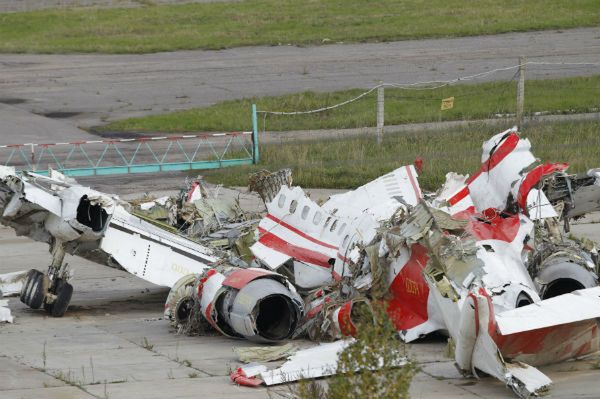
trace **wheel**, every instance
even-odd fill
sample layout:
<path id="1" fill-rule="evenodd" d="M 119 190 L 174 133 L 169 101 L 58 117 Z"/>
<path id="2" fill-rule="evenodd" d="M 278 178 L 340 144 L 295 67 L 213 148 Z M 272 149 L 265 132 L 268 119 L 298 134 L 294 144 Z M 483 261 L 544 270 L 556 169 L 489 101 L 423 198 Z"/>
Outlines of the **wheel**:
<path id="1" fill-rule="evenodd" d="M 20 297 L 21 301 L 33 309 L 39 309 L 43 302 L 49 285 L 49 280 L 47 276 L 38 270 L 31 269 L 28 274 Z"/>
<path id="2" fill-rule="evenodd" d="M 51 304 L 45 303 L 44 308 L 48 313 L 54 317 L 62 317 L 66 312 L 73 294 L 73 289 L 72 285 L 62 279 L 58 279 L 56 283 L 56 299 Z"/>
<path id="3" fill-rule="evenodd" d="M 39 271 L 34 278 L 29 291 L 28 302 L 29 307 L 33 309 L 39 309 L 42 305 L 48 288 L 49 282 L 48 276 L 40 272 Z"/>
<path id="4" fill-rule="evenodd" d="M 21 302 L 28 304 L 27 297 L 28 299 L 28 293 L 31 288 L 31 287 L 33 280 L 33 276 L 37 276 L 37 273 L 41 273 L 35 269 L 31 269 L 27 274 L 24 284 L 21 290 L 20 297 Z"/>

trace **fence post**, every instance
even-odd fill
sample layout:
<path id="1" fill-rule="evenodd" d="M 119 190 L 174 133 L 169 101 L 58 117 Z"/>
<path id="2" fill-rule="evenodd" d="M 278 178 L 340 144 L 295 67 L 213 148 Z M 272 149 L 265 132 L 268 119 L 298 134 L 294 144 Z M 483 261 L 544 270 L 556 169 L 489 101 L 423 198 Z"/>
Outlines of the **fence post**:
<path id="1" fill-rule="evenodd" d="M 35 148 L 33 143 L 30 144 L 31 157 L 32 171 L 36 172 L 36 167 L 35 152 Z"/>
<path id="2" fill-rule="evenodd" d="M 525 77 L 525 72 L 526 66 L 525 68 L 526 58 L 522 55 L 519 59 L 519 76 L 517 88 L 517 123 L 519 128 L 523 122 L 524 106 Z"/>
<path id="3" fill-rule="evenodd" d="M 380 145 L 382 144 L 383 135 L 384 119 L 384 86 L 379 86 L 377 90 L 377 144 Z"/>
<path id="4" fill-rule="evenodd" d="M 252 131 L 253 151 L 253 163 L 256 164 L 259 162 L 259 149 L 258 132 L 257 113 L 256 104 L 252 104 L 252 125 L 253 133 Z"/>

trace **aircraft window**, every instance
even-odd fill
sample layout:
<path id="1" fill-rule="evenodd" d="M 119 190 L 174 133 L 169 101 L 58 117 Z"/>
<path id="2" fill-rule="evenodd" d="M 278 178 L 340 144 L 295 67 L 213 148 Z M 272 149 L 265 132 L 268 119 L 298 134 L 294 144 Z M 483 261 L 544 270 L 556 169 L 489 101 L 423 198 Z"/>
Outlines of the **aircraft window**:
<path id="1" fill-rule="evenodd" d="M 347 246 L 349 239 L 349 235 L 346 235 L 343 240 L 342 246 L 345 247 Z"/>
<path id="2" fill-rule="evenodd" d="M 331 221 L 332 217 L 330 215 L 326 220 L 325 224 L 324 225 L 325 228 L 328 226 L 330 221 Z"/>
<path id="3" fill-rule="evenodd" d="M 346 227 L 346 223 L 342 224 L 342 225 L 339 231 L 338 230 L 338 235 L 341 235 L 344 230 Z"/>
<path id="4" fill-rule="evenodd" d="M 331 233 L 332 232 L 336 229 L 337 225 L 337 220 L 335 220 L 331 226 L 330 229 Z"/>
<path id="5" fill-rule="evenodd" d="M 281 208 L 283 208 L 285 204 L 286 198 L 284 194 L 281 194 L 279 197 L 278 202 L 278 206 Z"/>
<path id="6" fill-rule="evenodd" d="M 289 211 L 291 214 L 295 213 L 298 204 L 296 200 L 292 200 L 290 204 Z"/>
<path id="7" fill-rule="evenodd" d="M 304 221 L 307 218 L 310 210 L 310 207 L 306 205 L 305 207 L 304 205 L 302 212 L 301 217 Z"/>
<path id="8" fill-rule="evenodd" d="M 322 219 L 322 214 L 320 212 L 316 212 L 313 218 L 313 223 L 316 225 L 318 225 Z"/>

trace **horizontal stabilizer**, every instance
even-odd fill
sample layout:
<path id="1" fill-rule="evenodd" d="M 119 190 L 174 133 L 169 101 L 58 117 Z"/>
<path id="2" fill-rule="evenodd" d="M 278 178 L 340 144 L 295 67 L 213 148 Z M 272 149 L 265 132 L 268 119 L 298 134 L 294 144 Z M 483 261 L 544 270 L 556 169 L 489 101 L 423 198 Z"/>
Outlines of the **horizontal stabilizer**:
<path id="1" fill-rule="evenodd" d="M 506 335 L 549 327 L 559 325 L 573 323 L 600 317 L 600 286 L 588 289 L 578 290 L 571 293 L 562 295 L 497 314 L 496 319 L 497 326 L 500 334 Z"/>

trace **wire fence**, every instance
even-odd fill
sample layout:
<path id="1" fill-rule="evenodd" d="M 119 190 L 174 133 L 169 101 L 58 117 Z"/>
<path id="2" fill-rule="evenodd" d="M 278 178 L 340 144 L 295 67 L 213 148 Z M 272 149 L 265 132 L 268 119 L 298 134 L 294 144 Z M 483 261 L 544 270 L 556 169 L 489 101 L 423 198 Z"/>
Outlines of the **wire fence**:
<path id="1" fill-rule="evenodd" d="M 275 98 L 259 104 L 260 131 L 298 131 L 264 136 L 261 140 L 261 165 L 218 173 L 218 180 L 226 184 L 245 185 L 247 173 L 258 168 L 274 170 L 290 167 L 293 171 L 295 184 L 307 187 L 353 188 L 403 165 L 413 163 L 417 157 L 423 160 L 424 168 L 418 179 L 425 190 L 435 190 L 443 183 L 447 172 L 472 173 L 479 168 L 481 157 L 481 144 L 494 134 L 514 125 L 517 119 L 519 85 L 524 83 L 524 115 L 595 113 L 596 120 L 559 124 L 531 124 L 521 131 L 531 141 L 535 155 L 545 162 L 566 162 L 571 164 L 570 172 L 582 172 L 600 165 L 600 116 L 600 63 L 579 63 L 521 62 L 512 66 L 442 81 L 426 81 L 411 83 L 380 83 L 368 89 L 347 90 L 335 93 L 303 93 Z M 528 74 L 538 77 L 558 68 L 581 69 L 587 76 L 546 80 L 524 79 Z M 378 105 L 383 107 L 386 128 L 382 146 L 375 145 Z M 377 100 L 382 89 L 385 95 L 383 103 Z M 339 133 L 343 128 L 364 128 Z M 424 131 L 421 122 L 431 122 Z M 328 131 L 316 131 L 316 129 L 332 129 Z M 397 128 L 389 125 L 405 125 Z M 455 123 L 437 123 L 459 121 Z"/>
<path id="2" fill-rule="evenodd" d="M 519 113 L 527 115 L 561 114 L 596 112 L 600 109 L 600 62 L 548 62 L 526 61 L 510 66 L 446 80 L 433 80 L 408 83 L 383 82 L 365 90 L 349 90 L 331 93 L 308 92 L 277 99 L 278 103 L 263 105 L 259 111 L 262 131 L 334 129 L 373 127 L 383 123 L 377 120 L 377 93 L 384 90 L 384 100 L 380 105 L 385 125 L 400 125 L 409 123 L 508 118 L 516 119 Z M 599 74 L 585 77 L 519 81 L 522 73 L 524 78 L 527 72 L 559 70 L 565 68 L 598 71 Z M 524 84 L 523 110 L 519 110 L 519 84 Z M 499 80 L 480 82 L 492 77 Z M 268 109 L 276 106 L 282 107 L 278 109 Z"/>

